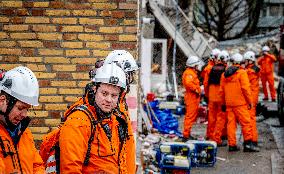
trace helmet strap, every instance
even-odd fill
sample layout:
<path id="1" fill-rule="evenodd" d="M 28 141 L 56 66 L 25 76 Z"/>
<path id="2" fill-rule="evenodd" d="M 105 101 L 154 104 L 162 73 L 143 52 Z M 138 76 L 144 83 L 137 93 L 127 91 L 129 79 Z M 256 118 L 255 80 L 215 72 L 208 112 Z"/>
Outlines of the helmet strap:
<path id="1" fill-rule="evenodd" d="M 99 119 L 104 118 L 102 119 L 107 119 L 111 117 L 111 115 L 112 111 L 107 113 L 107 112 L 102 111 L 96 103 L 95 101 L 94 103 L 94 107 L 96 111 L 96 114 Z"/>

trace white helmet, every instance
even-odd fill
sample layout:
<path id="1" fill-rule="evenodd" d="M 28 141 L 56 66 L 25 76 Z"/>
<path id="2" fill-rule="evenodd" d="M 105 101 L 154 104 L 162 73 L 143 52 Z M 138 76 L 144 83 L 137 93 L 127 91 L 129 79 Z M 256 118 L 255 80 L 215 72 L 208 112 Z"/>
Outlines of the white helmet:
<path id="1" fill-rule="evenodd" d="M 218 55 L 222 52 L 218 49 L 216 48 L 212 50 L 210 54 L 210 58 L 218 58 Z"/>
<path id="2" fill-rule="evenodd" d="M 128 51 L 124 50 L 115 50 L 111 52 L 110 52 L 103 63 L 108 64 L 114 62 L 118 63 L 122 68 L 125 72 L 129 72 L 138 70 L 139 68 L 135 60 L 131 54 Z"/>
<path id="3" fill-rule="evenodd" d="M 125 73 L 117 64 L 113 63 L 109 64 L 105 64 L 101 67 L 97 69 L 95 77 L 91 80 L 94 82 L 98 83 L 102 83 L 111 84 L 120 87 L 124 89 L 126 88 L 126 77 Z"/>
<path id="4" fill-rule="evenodd" d="M 262 49 L 263 52 L 269 52 L 270 50 L 270 48 L 269 47 L 265 45 Z"/>
<path id="5" fill-rule="evenodd" d="M 228 61 L 230 58 L 229 54 L 226 50 L 222 50 L 218 55 L 218 56 L 217 60 L 222 61 Z"/>
<path id="6" fill-rule="evenodd" d="M 3 91 L 17 99 L 27 104 L 34 105 L 32 106 L 37 106 L 39 105 L 38 101 L 39 95 L 39 87 L 37 79 L 33 72 L 28 68 L 27 67 L 19 66 L 5 73 L 3 78 L 0 82 L 0 90 Z"/>
<path id="7" fill-rule="evenodd" d="M 201 63 L 200 59 L 196 56 L 189 56 L 186 62 L 186 66 L 191 67 L 195 67 L 196 65 L 200 65 Z"/>
<path id="8" fill-rule="evenodd" d="M 255 53 L 252 51 L 248 51 L 243 55 L 245 56 L 243 56 L 245 60 L 251 60 L 251 61 L 255 62 L 256 58 L 255 60 Z"/>
<path id="9" fill-rule="evenodd" d="M 236 54 L 232 55 L 233 63 L 235 63 L 240 64 L 243 60 L 243 56 L 239 53 L 234 53 Z"/>

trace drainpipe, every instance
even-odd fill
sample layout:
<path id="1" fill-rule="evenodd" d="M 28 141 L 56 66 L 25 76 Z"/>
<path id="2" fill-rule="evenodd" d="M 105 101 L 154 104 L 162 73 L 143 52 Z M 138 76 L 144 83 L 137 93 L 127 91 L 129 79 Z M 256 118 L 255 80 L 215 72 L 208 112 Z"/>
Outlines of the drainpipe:
<path id="1" fill-rule="evenodd" d="M 175 4 L 176 12 L 175 27 L 174 45 L 173 52 L 173 59 L 172 72 L 173 78 L 174 88 L 176 100 L 178 100 L 178 92 L 177 87 L 176 72 L 176 44 L 177 46 L 176 42 L 176 38 L 178 26 L 178 0 L 173 0 Z"/>

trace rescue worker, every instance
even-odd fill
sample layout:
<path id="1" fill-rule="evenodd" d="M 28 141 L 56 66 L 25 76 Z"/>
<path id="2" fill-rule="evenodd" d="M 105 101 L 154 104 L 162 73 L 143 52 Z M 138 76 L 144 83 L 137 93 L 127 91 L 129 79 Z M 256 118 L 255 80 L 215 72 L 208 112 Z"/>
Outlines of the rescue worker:
<path id="1" fill-rule="evenodd" d="M 29 128 L 27 128 L 31 119 L 27 115 L 28 110 L 33 106 L 38 106 L 39 88 L 38 82 L 36 77 L 32 71 L 26 67 L 20 66 L 6 72 L 0 80 L 0 144 L 1 148 L 0 161 L 0 173 L 44 173 L 44 169 L 43 162 L 35 146 L 32 134 Z"/>
<path id="2" fill-rule="evenodd" d="M 118 108 L 117 104 L 120 96 L 126 87 L 126 77 L 124 72 L 120 67 L 113 63 L 111 64 L 106 64 L 96 70 L 96 74 L 93 80 L 93 90 L 89 92 L 77 102 L 86 105 L 91 112 L 93 117 L 97 123 L 94 127 L 93 137 L 93 141 L 89 141 L 91 134 L 91 123 L 88 117 L 85 113 L 78 110 L 75 111 L 69 115 L 61 128 L 59 140 L 59 146 L 65 148 L 60 148 L 60 173 L 96 173 L 121 174 L 128 173 L 126 165 L 126 155 L 124 151 L 122 151 L 123 144 L 128 140 L 126 137 L 127 132 L 126 125 L 117 109 Z M 84 165 L 85 156 L 87 151 L 90 151 L 88 158 L 88 165 Z M 90 144 L 90 149 L 88 148 Z"/>
<path id="3" fill-rule="evenodd" d="M 258 143 L 258 136 L 256 120 L 256 106 L 258 102 L 259 90 L 259 86 L 260 68 L 254 63 L 256 62 L 255 53 L 252 51 L 248 51 L 244 54 L 244 58 L 246 62 L 246 68 L 248 76 L 250 82 L 250 86 L 252 94 L 252 107 L 250 111 L 251 120 L 252 128 L 252 140 L 254 145 L 257 145 Z"/>
<path id="4" fill-rule="evenodd" d="M 208 103 L 208 77 L 211 70 L 215 63 L 218 56 L 221 51 L 218 49 L 216 48 L 211 51 L 209 60 L 207 66 L 202 70 L 201 75 L 201 76 L 203 80 L 204 90 L 206 100 Z"/>
<path id="5" fill-rule="evenodd" d="M 200 96 L 201 92 L 200 83 L 198 76 L 198 72 L 200 71 L 201 62 L 199 58 L 195 56 L 190 56 L 187 60 L 186 65 L 187 67 L 182 76 L 182 84 L 186 91 L 185 92 L 184 98 L 186 109 L 186 111 L 184 119 L 184 126 L 183 137 L 185 142 L 188 139 L 193 139 L 195 138 L 191 136 L 191 129 L 197 117 L 200 100 Z"/>
<path id="6" fill-rule="evenodd" d="M 262 48 L 262 52 L 263 56 L 259 58 L 258 62 L 258 66 L 259 64 L 261 69 L 260 74 L 260 78 L 262 83 L 264 96 L 263 100 L 268 100 L 268 98 L 267 85 L 266 87 L 267 81 L 270 90 L 270 94 L 271 96 L 272 102 L 275 102 L 276 100 L 276 91 L 274 87 L 274 74 L 273 76 L 274 68 L 273 64 L 276 60 L 276 58 L 274 55 L 270 54 L 269 53 L 270 49 L 267 45 Z"/>
<path id="7" fill-rule="evenodd" d="M 252 142 L 252 129 L 250 116 L 249 111 L 252 107 L 252 102 L 250 86 L 249 80 L 246 71 L 240 68 L 240 64 L 244 58 L 238 52 L 232 56 L 233 61 L 233 65 L 227 68 L 225 72 L 222 74 L 221 81 L 220 94 L 222 98 L 222 111 L 226 112 L 228 120 L 227 131 L 229 147 L 228 151 L 237 151 L 240 149 L 237 147 L 236 134 L 236 128 L 237 124 L 236 121 L 240 123 L 242 129 L 242 133 L 244 138 L 244 145 L 243 152 L 258 152 L 259 150 Z"/>
<path id="8" fill-rule="evenodd" d="M 221 107 L 222 102 L 221 98 L 219 94 L 220 88 L 220 79 L 222 74 L 225 70 L 226 66 L 226 61 L 227 55 L 225 51 L 221 51 L 221 53 L 219 54 L 215 64 L 212 68 L 208 78 L 209 90 L 209 102 L 208 109 L 209 107 L 208 120 L 207 131 L 206 135 L 207 139 L 215 140 L 218 144 L 221 147 L 222 143 L 221 139 L 222 133 L 225 127 L 226 119 L 226 115 L 222 112 Z M 216 131 L 218 141 L 216 141 L 215 138 L 215 129 Z"/>
<path id="9" fill-rule="evenodd" d="M 121 95 L 120 99 L 119 100 L 119 109 L 128 125 L 128 136 L 129 140 L 126 143 L 123 150 L 127 150 L 126 157 L 127 167 L 128 173 L 136 173 L 136 145 L 130 117 L 127 104 L 126 101 L 126 96 L 130 91 L 130 84 L 133 83 L 134 79 L 134 75 L 135 73 L 139 68 L 135 60 L 131 54 L 128 51 L 124 50 L 114 50 L 107 56 L 104 62 L 105 64 L 109 64 L 110 63 L 115 62 L 124 70 L 126 74 L 126 78 L 127 82 L 126 89 Z"/>

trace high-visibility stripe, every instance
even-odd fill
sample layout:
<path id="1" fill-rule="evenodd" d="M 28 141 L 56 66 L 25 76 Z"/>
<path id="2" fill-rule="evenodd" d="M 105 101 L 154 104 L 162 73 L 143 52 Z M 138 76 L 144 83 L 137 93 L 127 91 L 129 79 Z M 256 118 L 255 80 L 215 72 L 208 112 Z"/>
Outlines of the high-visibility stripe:
<path id="1" fill-rule="evenodd" d="M 46 173 L 56 173 L 56 166 L 51 166 L 49 167 L 46 168 Z"/>
<path id="2" fill-rule="evenodd" d="M 55 155 L 50 155 L 52 156 L 49 156 L 48 160 L 47 158 L 47 163 L 55 162 L 56 160 L 55 159 Z"/>

